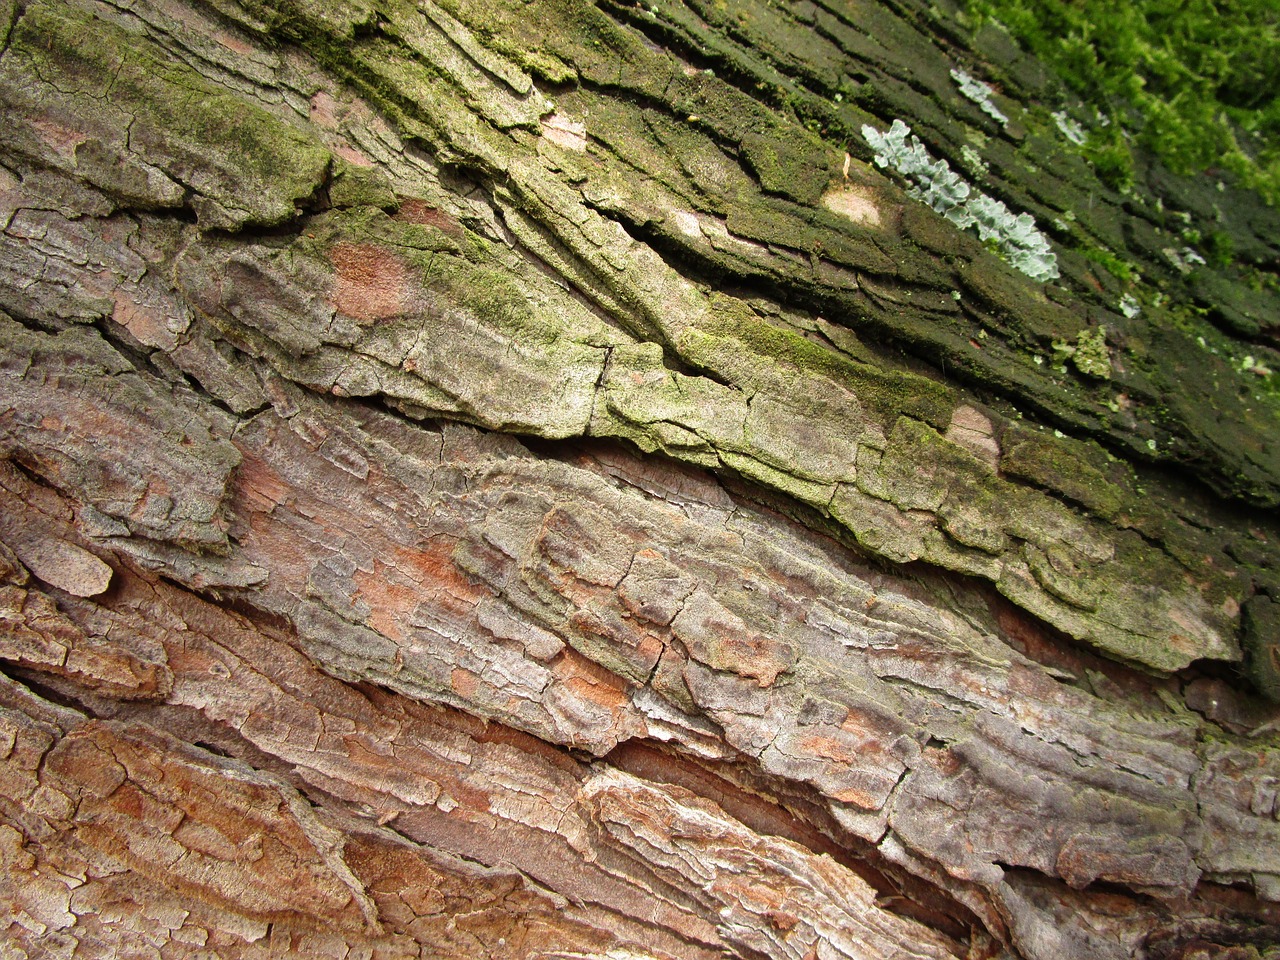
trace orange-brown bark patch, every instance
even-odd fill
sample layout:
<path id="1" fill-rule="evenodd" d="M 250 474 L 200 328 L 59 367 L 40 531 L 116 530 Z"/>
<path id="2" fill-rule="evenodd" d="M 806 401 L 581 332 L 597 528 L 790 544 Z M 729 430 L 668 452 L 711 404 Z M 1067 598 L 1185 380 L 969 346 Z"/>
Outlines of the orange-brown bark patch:
<path id="1" fill-rule="evenodd" d="M 553 671 L 574 694 L 616 713 L 630 701 L 626 681 L 573 650 L 567 648 L 554 666 Z"/>
<path id="2" fill-rule="evenodd" d="M 434 227 L 449 235 L 462 236 L 463 230 L 460 223 L 450 215 L 416 198 L 406 198 L 401 204 L 395 219 L 405 222 Z"/>
<path id="3" fill-rule="evenodd" d="M 337 155 L 356 166 L 366 168 L 371 168 L 376 165 L 368 156 L 356 149 L 348 146 L 338 146 L 333 150 Z"/>
<path id="4" fill-rule="evenodd" d="M 243 459 L 235 474 L 236 499 L 241 502 L 250 510 L 256 513 L 269 513 L 275 506 L 288 502 L 292 497 L 291 489 L 287 480 L 242 444 L 236 444 Z"/>
<path id="5" fill-rule="evenodd" d="M 470 699 L 475 693 L 479 686 L 480 679 L 474 672 L 458 667 L 451 671 L 450 683 L 453 690 L 456 694 L 464 699 Z"/>
<path id="6" fill-rule="evenodd" d="M 142 726 L 91 721 L 67 737 L 50 753 L 46 764 L 52 786 L 78 801 L 74 823 L 77 840 L 129 865 L 134 871 L 179 892 L 224 905 L 252 917 L 322 923 L 348 929 L 363 929 L 367 920 L 347 879 L 338 871 L 328 848 L 332 841 L 311 817 L 310 808 L 287 787 L 258 774 L 225 768 L 207 755 Z"/>
<path id="7" fill-rule="evenodd" d="M 336 280 L 330 303 L 341 313 L 363 323 L 371 323 L 404 313 L 409 296 L 407 267 L 400 258 L 384 248 L 371 244 L 357 244 L 341 243 L 330 249 L 330 258 L 336 270 Z"/>
<path id="8" fill-rule="evenodd" d="M 416 582 L 435 587 L 433 594 L 454 612 L 465 612 L 486 595 L 486 591 L 471 580 L 453 561 L 453 541 L 440 539 L 429 541 L 421 549 L 399 548 L 391 555 L 394 566 Z"/>
<path id="9" fill-rule="evenodd" d="M 127 329 L 137 340 L 146 345 L 172 351 L 178 342 L 167 326 L 167 317 L 154 307 L 137 303 L 124 292 L 117 289 L 113 294 L 114 305 L 112 319 Z"/>
<path id="10" fill-rule="evenodd" d="M 356 597 L 368 604 L 370 611 L 366 621 L 371 628 L 395 641 L 404 641 L 407 637 L 407 619 L 423 600 L 421 589 L 388 578 L 393 569 L 376 560 L 373 574 L 360 570 L 355 571 L 354 578 L 357 588 Z"/>

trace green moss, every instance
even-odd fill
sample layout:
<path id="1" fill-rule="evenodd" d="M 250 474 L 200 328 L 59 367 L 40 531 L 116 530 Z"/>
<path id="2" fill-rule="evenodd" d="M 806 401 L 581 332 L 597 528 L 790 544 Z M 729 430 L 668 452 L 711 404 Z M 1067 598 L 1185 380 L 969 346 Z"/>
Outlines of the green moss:
<path id="1" fill-rule="evenodd" d="M 1109 250 L 1087 244 L 1078 248 L 1080 253 L 1089 261 L 1099 264 L 1113 276 L 1127 284 L 1131 284 L 1136 282 L 1141 278 L 1135 265 L 1117 256 Z"/>
<path id="2" fill-rule="evenodd" d="M 1209 264 L 1223 270 L 1235 263 L 1235 244 L 1231 235 L 1227 231 L 1219 230 L 1211 232 L 1204 240 L 1203 247 Z"/>
<path id="3" fill-rule="evenodd" d="M 275 33 L 297 40 L 322 31 L 338 40 L 352 40 L 359 29 L 373 21 L 375 7 L 366 0 L 346 0 L 338 4 L 317 0 L 208 0 L 211 6 L 228 19 L 261 33 Z"/>
<path id="4" fill-rule="evenodd" d="M 1259 595 L 1252 598 L 1244 605 L 1243 628 L 1242 633 L 1246 654 L 1246 668 L 1250 679 L 1258 691 L 1274 702 L 1280 702 L 1280 605 L 1265 596 Z"/>
<path id="5" fill-rule="evenodd" d="M 0 0 L 0 49 L 4 49 L 8 43 L 9 37 L 16 15 L 19 0 Z"/>
<path id="6" fill-rule="evenodd" d="M 101 110 L 120 111 L 131 117 L 127 145 L 86 141 L 79 173 L 116 195 L 121 196 L 119 167 L 143 160 L 195 192 L 193 203 L 203 223 L 231 229 L 247 224 L 274 225 L 290 220 L 317 193 L 328 175 L 330 154 L 317 140 L 261 108 L 208 81 L 190 68 L 171 60 L 144 38 L 61 5 L 37 4 L 30 7 L 16 28 L 5 64 L 39 75 L 45 82 L 45 108 L 84 115 L 90 123 Z M 147 202 L 148 196 L 131 191 L 125 202 Z"/>
<path id="7" fill-rule="evenodd" d="M 1105 340 L 1106 326 L 1101 326 L 1095 329 L 1082 330 L 1077 336 L 1076 342 L 1072 343 L 1062 340 L 1054 340 L 1052 344 L 1054 352 L 1054 367 L 1064 373 L 1067 361 L 1071 362 L 1079 372 L 1087 376 L 1104 380 L 1110 378 L 1112 371 L 1110 355 Z"/>
<path id="8" fill-rule="evenodd" d="M 1273 204 L 1280 202 L 1280 16 L 1272 0 L 1234 0 L 1229 5 L 1206 0 L 1171 3 L 1164 0 L 1139 0 L 1119 4 L 1104 0 L 968 0 L 969 11 L 981 21 L 995 17 L 1026 47 L 1053 67 L 1073 92 L 1118 122 L 1095 132 L 1084 150 L 1104 180 L 1121 188 L 1131 180 L 1133 167 L 1124 128 L 1177 172 L 1188 173 L 1225 166 Z"/>
<path id="9" fill-rule="evenodd" d="M 719 455 L 722 462 L 742 476 L 763 486 L 792 496 L 802 503 L 812 506 L 823 507 L 829 502 L 835 490 L 835 484 L 824 484 L 797 477 L 794 473 L 774 468 L 753 457 L 722 451 Z"/>
<path id="10" fill-rule="evenodd" d="M 807 137 L 797 135 L 797 131 L 780 128 L 764 134 L 747 134 L 741 144 L 743 156 L 758 178 L 762 187 L 767 191 L 784 195 L 804 204 L 814 204 L 826 189 L 829 177 L 827 166 L 827 151 L 820 143 Z"/>
<path id="11" fill-rule="evenodd" d="M 891 430 L 878 470 L 858 473 L 858 486 L 867 493 L 894 504 L 903 511 L 921 510 L 939 512 L 953 482 L 961 478 L 979 480 L 984 471 L 970 452 L 946 439 L 933 427 L 904 415 L 898 419 Z"/>
<path id="12" fill-rule="evenodd" d="M 339 243 L 365 242 L 396 248 L 396 252 L 409 262 L 422 268 L 425 274 L 429 274 L 438 254 L 447 253 L 478 263 L 486 261 L 485 255 L 473 245 L 465 242 L 468 238 L 460 227 L 456 235 L 433 225 L 414 223 L 391 217 L 384 209 L 369 205 L 358 205 L 350 208 L 339 208 L 314 216 L 307 221 L 307 229 L 295 242 L 299 248 L 318 254 L 325 254 L 332 245 Z"/>
<path id="13" fill-rule="evenodd" d="M 945 500 L 938 511 L 941 528 L 959 544 L 995 557 L 1002 555 L 1009 547 L 1009 541 L 1002 528 L 1007 499 L 999 485 L 984 478 L 966 476 L 952 483 Z"/>
<path id="14" fill-rule="evenodd" d="M 795 332 L 764 321 L 739 302 L 725 297 L 716 297 L 708 322 L 696 331 L 691 331 L 678 346 L 685 360 L 733 379 L 734 371 L 733 356 L 744 346 L 756 363 L 774 370 L 773 379 L 791 377 L 789 371 L 815 373 L 846 385 L 866 407 L 888 425 L 903 414 L 945 429 L 955 405 L 952 391 L 937 382 L 905 372 L 890 371 L 851 361 Z"/>
<path id="15" fill-rule="evenodd" d="M 1030 431 L 1011 432 L 1006 438 L 1001 463 L 1001 470 L 1012 476 L 1022 478 L 1066 496 L 1108 520 L 1114 519 L 1119 513 L 1126 498 L 1123 489 L 1110 482 L 1100 471 L 1067 448 L 1066 441 L 1054 440 Z"/>
<path id="16" fill-rule="evenodd" d="M 1108 127 L 1091 135 L 1083 147 L 1083 154 L 1092 166 L 1099 179 L 1105 184 L 1122 193 L 1127 193 L 1132 190 L 1135 179 L 1134 159 L 1128 143 L 1117 127 Z"/>
<path id="17" fill-rule="evenodd" d="M 386 210 L 394 210 L 398 202 L 395 194 L 386 178 L 377 170 L 358 166 L 339 160 L 329 188 L 330 203 L 337 208 L 371 206 Z"/>

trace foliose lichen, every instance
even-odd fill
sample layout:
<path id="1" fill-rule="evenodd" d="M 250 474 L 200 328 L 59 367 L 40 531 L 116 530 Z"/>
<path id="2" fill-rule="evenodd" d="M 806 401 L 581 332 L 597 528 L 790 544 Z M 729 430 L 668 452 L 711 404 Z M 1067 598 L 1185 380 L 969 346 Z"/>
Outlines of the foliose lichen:
<path id="1" fill-rule="evenodd" d="M 966 72 L 952 69 L 950 73 L 951 78 L 956 82 L 962 94 L 977 105 L 984 112 L 995 119 L 1003 126 L 1008 125 L 1008 118 L 990 99 L 994 91 L 991 86 L 972 77 Z"/>
<path id="2" fill-rule="evenodd" d="M 1059 276 L 1055 255 L 1029 213 L 1014 215 L 1003 203 L 976 190 L 943 160 L 934 160 L 902 120 L 896 119 L 885 134 L 866 124 L 860 132 L 874 150 L 877 165 L 892 169 L 910 181 L 909 196 L 926 203 L 961 229 L 973 229 L 984 242 L 991 242 L 1002 257 L 1014 267 L 1038 282 L 1046 282 Z"/>
<path id="3" fill-rule="evenodd" d="M 1189 247 L 1184 246 L 1180 251 L 1171 247 L 1161 251 L 1171 264 L 1182 274 L 1189 274 L 1198 265 L 1206 265 L 1206 260 L 1198 253 Z"/>
<path id="4" fill-rule="evenodd" d="M 1087 139 L 1087 135 L 1081 125 L 1067 114 L 1065 110 L 1051 113 L 1051 115 L 1060 133 L 1071 143 L 1078 146 L 1084 145 Z"/>

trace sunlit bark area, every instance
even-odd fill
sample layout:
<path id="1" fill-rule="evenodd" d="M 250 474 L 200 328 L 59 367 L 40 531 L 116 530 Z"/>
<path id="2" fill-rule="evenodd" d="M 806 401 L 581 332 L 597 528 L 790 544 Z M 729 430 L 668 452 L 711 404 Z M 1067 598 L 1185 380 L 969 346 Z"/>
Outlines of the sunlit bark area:
<path id="1" fill-rule="evenodd" d="M 869 958 L 1245 960 L 1280 956 L 1280 384 L 1280 214 L 1222 176 L 1177 177 L 1138 151 L 1134 179 L 1119 193 L 1082 146 L 1098 118 L 997 27 L 917 0 L 634 4 L 612 0 L 4 0 L 0 24 L 0 954 L 36 958 Z"/>

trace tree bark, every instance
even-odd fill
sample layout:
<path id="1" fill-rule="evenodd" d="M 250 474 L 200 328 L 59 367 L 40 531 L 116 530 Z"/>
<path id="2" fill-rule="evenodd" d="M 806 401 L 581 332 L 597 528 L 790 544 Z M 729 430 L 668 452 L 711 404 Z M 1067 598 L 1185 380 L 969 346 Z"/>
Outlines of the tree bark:
<path id="1" fill-rule="evenodd" d="M 1278 213 L 1212 176 L 1178 177 L 1145 160 L 1128 195 L 1105 187 L 1050 116 L 1067 103 L 1052 78 L 993 25 L 973 32 L 955 9 L 919 3 L 434 0 L 5 0 L 0 3 L 0 611 L 0 883 L 5 957 L 969 958 L 1274 957 L 1280 954 L 1280 450 Z M 860 131 L 906 121 L 931 153 L 1050 236 L 1061 277 L 1037 284 L 903 190 Z M 991 113 L 960 93 L 952 70 L 998 84 Z M 1230 235 L 1234 260 L 1200 264 L 1195 236 Z"/>

